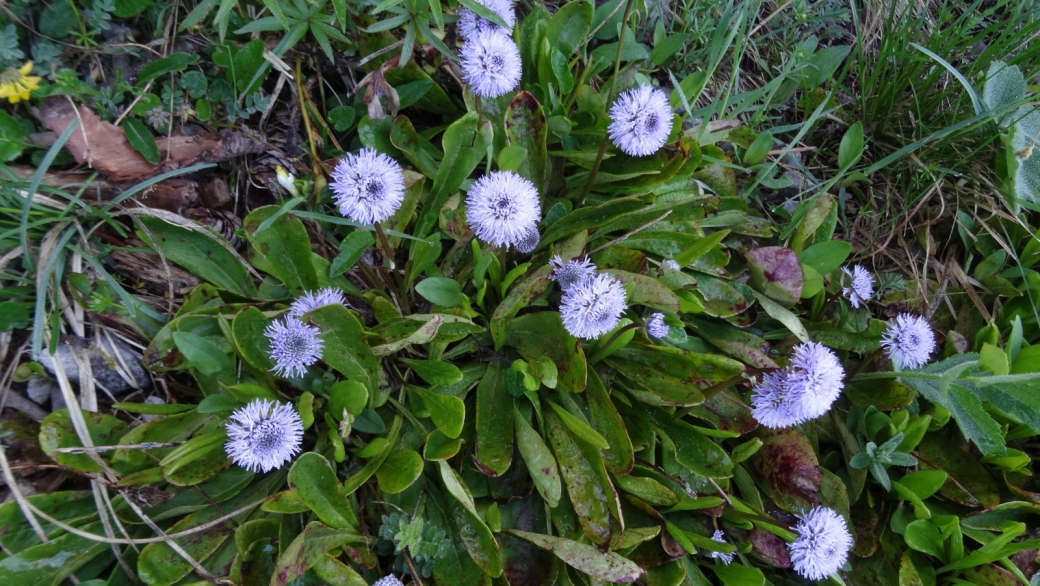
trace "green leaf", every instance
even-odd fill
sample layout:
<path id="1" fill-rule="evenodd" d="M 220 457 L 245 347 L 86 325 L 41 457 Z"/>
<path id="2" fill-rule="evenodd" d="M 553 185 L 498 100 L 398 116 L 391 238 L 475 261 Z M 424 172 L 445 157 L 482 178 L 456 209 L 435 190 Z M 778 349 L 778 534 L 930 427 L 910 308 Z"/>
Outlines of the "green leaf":
<path id="1" fill-rule="evenodd" d="M 186 360 L 202 374 L 208 376 L 215 376 L 219 374 L 232 374 L 234 370 L 234 361 L 217 345 L 202 337 L 190 332 L 178 332 L 172 334 L 173 340 L 177 348 L 184 356 Z"/>
<path id="2" fill-rule="evenodd" d="M 745 152 L 742 162 L 746 165 L 755 165 L 763 161 L 773 146 L 773 135 L 768 132 L 763 132 L 758 135 Z M 653 49 L 656 53 L 657 48 Z"/>
<path id="3" fill-rule="evenodd" d="M 753 249 L 747 252 L 748 268 L 751 275 L 748 283 L 751 287 L 787 307 L 792 306 L 800 299 L 803 285 L 803 276 L 800 262 L 794 251 L 783 247 L 772 246 Z"/>
<path id="4" fill-rule="evenodd" d="M 257 231 L 262 223 L 280 211 L 278 206 L 265 206 L 253 210 L 243 221 L 243 226 L 250 243 L 269 264 L 271 271 L 281 280 L 292 295 L 299 296 L 305 292 L 319 288 L 320 284 L 312 259 L 310 241 L 303 223 L 297 218 L 284 214 L 262 231 Z"/>
<path id="5" fill-rule="evenodd" d="M 581 231 L 601 226 L 628 214 L 642 210 L 646 206 L 641 200 L 630 198 L 611 199 L 600 206 L 579 207 L 551 225 L 543 235 L 539 248 L 545 247 L 561 237 L 566 237 Z"/>
<path id="6" fill-rule="evenodd" d="M 566 331 L 558 313 L 544 311 L 529 314 L 513 319 L 506 332 L 504 344 L 513 347 L 529 362 L 544 356 L 550 358 L 556 365 L 559 375 L 557 388 L 571 392 L 580 392 L 585 389 L 587 368 L 585 356 L 577 340 Z"/>
<path id="7" fill-rule="evenodd" d="M 609 542 L 611 531 L 609 498 L 616 498 L 611 487 L 604 486 L 605 472 L 596 470 L 596 463 L 591 459 L 592 451 L 586 452 L 567 432 L 559 418 L 546 411 L 543 419 L 546 433 L 553 448 L 572 505 L 586 537 L 595 544 L 603 545 Z"/>
<path id="8" fill-rule="evenodd" d="M 29 323 L 29 313 L 23 304 L 11 301 L 8 301 L 0 303 L 0 332 L 9 332 L 15 329 L 21 329 L 26 327 Z"/>
<path id="9" fill-rule="evenodd" d="M 469 112 L 458 119 L 448 127 L 441 139 L 444 156 L 435 177 L 424 216 L 415 236 L 424 237 L 436 223 L 438 215 L 448 197 L 457 192 L 465 179 L 469 176 L 484 157 L 493 135 L 489 122 L 479 127 L 476 112 Z"/>
<path id="10" fill-rule="evenodd" d="M 533 182 L 540 193 L 544 194 L 548 164 L 548 159 L 546 143 L 547 131 L 546 117 L 541 106 L 533 95 L 526 91 L 519 91 L 511 101 L 504 114 L 505 135 L 509 146 L 499 156 L 499 167 L 508 170 L 509 166 L 503 164 L 504 153 L 508 148 L 523 149 L 523 155 L 513 169 L 520 175 Z M 519 153 L 519 149 L 512 152 Z"/>
<path id="11" fill-rule="evenodd" d="M 474 462 L 488 476 L 496 476 L 506 473 L 512 460 L 513 444 L 513 398 L 505 388 L 505 377 L 499 362 L 491 362 L 477 388 L 476 395 L 476 452 Z"/>
<path id="12" fill-rule="evenodd" d="M 546 401 L 570 432 L 590 445 L 598 448 L 605 449 L 609 448 L 609 445 L 605 439 L 589 425 L 552 401 Z"/>
<path id="13" fill-rule="evenodd" d="M 421 455 L 412 450 L 401 450 L 391 452 L 377 471 L 376 476 L 380 490 L 387 494 L 396 494 L 402 492 L 414 483 L 422 473 L 424 461 Z"/>
<path id="14" fill-rule="evenodd" d="M 252 279 L 243 263 L 229 250 L 215 240 L 219 235 L 213 234 L 212 237 L 195 230 L 189 230 L 150 216 L 140 216 L 138 219 L 148 231 L 148 235 L 138 229 L 138 238 L 161 251 L 167 259 L 183 267 L 194 274 L 220 288 L 248 297 L 253 297 L 257 293 Z"/>
<path id="15" fill-rule="evenodd" d="M 340 247 L 341 252 L 331 263 L 328 276 L 331 278 L 343 274 L 355 265 L 365 251 L 375 243 L 375 240 L 371 233 L 365 230 L 357 229 L 352 232 L 341 242 Z"/>
<path id="16" fill-rule="evenodd" d="M 849 168 L 857 162 L 861 158 L 865 145 L 862 123 L 856 122 L 850 126 L 844 135 L 839 146 L 838 161 L 839 167 L 844 170 Z"/>
<path id="17" fill-rule="evenodd" d="M 21 156 L 25 147 L 24 141 L 28 134 L 21 124 L 5 111 L 0 110 L 0 162 L 6 163 L 14 160 Z"/>
<path id="18" fill-rule="evenodd" d="M 185 70 L 188 66 L 197 62 L 200 56 L 196 54 L 190 54 L 182 52 L 176 52 L 155 61 L 147 62 L 143 68 L 138 72 L 135 87 L 141 88 L 149 81 L 172 72 Z"/>
<path id="19" fill-rule="evenodd" d="M 275 365 L 268 353 L 268 346 L 264 332 L 271 322 L 256 306 L 248 306 L 237 314 L 232 322 L 232 333 L 237 350 L 244 360 L 250 365 L 260 370 L 271 370 Z"/>
<path id="20" fill-rule="evenodd" d="M 462 372 L 457 367 L 450 363 L 438 360 L 417 360 L 401 358 L 401 361 L 408 365 L 418 376 L 431 385 L 450 385 L 462 380 L 463 376 Z"/>
<path id="21" fill-rule="evenodd" d="M 1003 110 L 1023 101 L 1026 97 L 1027 85 L 1021 69 L 1015 65 L 1008 65 L 1002 61 L 991 61 L 983 88 L 982 100 L 987 110 L 994 111 Z"/>
<path id="22" fill-rule="evenodd" d="M 124 120 L 123 127 L 127 138 L 131 146 L 149 162 L 153 165 L 158 165 L 160 161 L 160 154 L 155 141 L 154 137 L 144 124 L 136 118 L 130 117 Z"/>
<path id="23" fill-rule="evenodd" d="M 847 242 L 838 240 L 831 240 L 818 243 L 802 251 L 798 256 L 800 262 L 816 270 L 821 275 L 825 275 L 841 266 L 851 253 L 852 245 Z"/>
<path id="24" fill-rule="evenodd" d="M 562 487 L 556 461 L 540 435 L 532 428 L 518 411 L 514 408 L 514 424 L 516 432 L 517 446 L 539 493 L 551 508 L 555 508 L 559 502 L 562 494 Z"/>
<path id="25" fill-rule="evenodd" d="M 101 553 L 108 550 L 110 546 L 102 542 L 67 533 L 45 543 L 37 544 L 18 553 L 0 560 L 0 581 L 5 584 L 43 585 L 58 586 L 68 577 Z M 102 534 L 104 530 L 100 522 L 93 522 L 77 528 L 83 531 L 94 534 Z"/>
<path id="26" fill-rule="evenodd" d="M 310 312 L 310 319 L 321 327 L 322 331 L 321 337 L 324 342 L 323 358 L 327 364 L 350 379 L 360 382 L 365 385 L 370 396 L 377 396 L 379 363 L 372 350 L 368 345 L 363 328 L 354 315 L 342 305 L 329 305 Z"/>
<path id="27" fill-rule="evenodd" d="M 300 499 L 322 522 L 331 527 L 342 529 L 357 527 L 359 522 L 348 501 L 341 493 L 335 470 L 325 457 L 309 451 L 297 458 L 290 469 L 288 479 L 290 488 Z"/>
<path id="28" fill-rule="evenodd" d="M 798 317 L 792 312 L 763 294 L 756 292 L 756 298 L 761 306 L 770 316 L 784 324 L 801 342 L 806 343 L 810 342 L 810 336 Z"/>
<path id="29" fill-rule="evenodd" d="M 54 450 L 59 448 L 78 447 L 83 446 L 74 428 L 67 407 L 48 414 L 40 424 L 39 445 L 43 452 L 56 460 L 58 464 L 86 472 L 101 472 L 100 466 L 86 454 L 59 453 Z M 91 440 L 94 446 L 116 445 L 127 429 L 126 423 L 107 414 L 81 411 Z"/>
<path id="30" fill-rule="evenodd" d="M 585 42 L 585 38 L 590 31 L 593 13 L 593 7 L 592 3 L 581 1 L 574 1 L 566 4 L 555 13 L 549 23 L 545 36 L 559 53 L 566 56 L 574 55 Z"/>
<path id="31" fill-rule="evenodd" d="M 648 407 L 637 401 L 633 403 L 633 411 L 658 429 L 674 443 L 676 461 L 696 474 L 712 478 L 725 478 L 731 475 L 733 466 L 729 457 L 723 449 L 691 425 L 681 420 L 675 420 L 662 410 Z"/>
<path id="32" fill-rule="evenodd" d="M 353 380 L 338 381 L 330 387 L 328 410 L 336 419 L 342 418 L 344 410 L 355 417 L 361 414 L 369 400 L 369 393 L 364 384 Z"/>
<path id="33" fill-rule="evenodd" d="M 427 300 L 443 307 L 456 307 L 461 301 L 461 285 L 453 279 L 442 277 L 432 277 L 424 280 L 415 285 L 415 291 Z"/>
<path id="34" fill-rule="evenodd" d="M 615 552 L 604 553 L 592 546 L 563 538 L 511 529 L 506 529 L 508 533 L 524 539 L 544 549 L 552 552 L 573 568 L 598 580 L 609 582 L 633 582 L 641 576 L 643 571 L 636 563 Z"/>
<path id="35" fill-rule="evenodd" d="M 270 580 L 270 586 L 285 586 L 301 577 L 311 568 L 327 559 L 327 553 L 350 543 L 365 544 L 365 537 L 346 529 L 332 529 L 313 520 L 285 549 L 279 557 Z"/>
<path id="36" fill-rule="evenodd" d="M 419 393 L 425 403 L 431 418 L 439 430 L 447 437 L 453 439 L 458 438 L 462 431 L 465 419 L 465 404 L 461 398 L 453 396 L 441 394 L 418 387 L 409 387 Z"/>
<path id="37" fill-rule="evenodd" d="M 623 475 L 629 473 L 634 465 L 635 459 L 632 443 L 623 419 L 612 401 L 596 371 L 592 370 L 589 374 L 586 390 L 586 400 L 591 418 L 597 429 L 607 442 L 608 446 L 603 452 L 604 461 L 606 468 L 615 474 Z"/>
<path id="38" fill-rule="evenodd" d="M 527 152 L 525 148 L 520 146 L 514 146 L 510 145 L 501 150 L 497 159 L 499 169 L 505 171 L 517 171 L 527 158 Z"/>

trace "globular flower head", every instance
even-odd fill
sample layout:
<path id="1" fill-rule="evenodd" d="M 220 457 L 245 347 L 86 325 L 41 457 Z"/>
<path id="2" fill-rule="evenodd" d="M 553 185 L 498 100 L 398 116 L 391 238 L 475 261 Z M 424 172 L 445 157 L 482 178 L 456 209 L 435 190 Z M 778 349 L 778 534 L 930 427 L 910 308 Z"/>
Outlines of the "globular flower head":
<path id="1" fill-rule="evenodd" d="M 585 256 L 564 262 L 558 254 L 550 260 L 550 264 L 554 269 L 548 279 L 555 281 L 564 292 L 576 285 L 581 283 L 595 275 L 596 267 L 589 258 Z"/>
<path id="2" fill-rule="evenodd" d="M 590 278 L 565 290 L 561 305 L 561 313 L 563 324 L 570 334 L 580 339 L 595 339 L 617 327 L 621 316 L 626 309 L 626 292 L 623 285 L 620 281 L 608 274 L 601 274 Z"/>
<path id="3" fill-rule="evenodd" d="M 709 552 L 709 557 L 721 560 L 724 565 L 728 565 L 733 561 L 734 554 L 730 553 L 714 552 Z M 721 530 L 715 530 L 711 540 L 722 543 L 727 543 L 724 534 Z"/>
<path id="4" fill-rule="evenodd" d="M 502 18 L 509 28 L 505 29 L 479 16 L 467 8 L 461 7 L 458 14 L 459 18 L 457 25 L 457 29 L 464 40 L 468 40 L 481 32 L 497 30 L 509 35 L 515 25 L 516 19 L 512 0 L 476 0 L 481 4 L 485 6 Z"/>
<path id="5" fill-rule="evenodd" d="M 847 277 L 849 285 L 842 289 L 843 294 L 849 299 L 851 305 L 855 308 L 859 308 L 861 303 L 864 303 L 872 298 L 874 293 L 874 285 L 873 278 L 869 271 L 859 264 L 853 266 L 851 270 L 846 266 L 842 270 Z"/>
<path id="6" fill-rule="evenodd" d="M 676 271 L 681 270 L 679 263 L 671 259 L 667 259 L 661 262 L 661 267 L 664 269 Z"/>
<path id="7" fill-rule="evenodd" d="M 817 507 L 801 517 L 795 528 L 799 536 L 788 547 L 794 570 L 801 576 L 810 580 L 821 580 L 835 573 L 845 565 L 853 541 L 844 518 L 832 509 Z"/>
<path id="8" fill-rule="evenodd" d="M 371 224 L 384 221 L 393 216 L 403 202 L 405 189 L 403 173 L 399 164 L 387 155 L 364 147 L 358 154 L 349 153 L 338 163 L 331 174 L 332 180 L 330 187 L 335 201 L 341 214 L 358 223 Z"/>
<path id="9" fill-rule="evenodd" d="M 802 411 L 800 404 L 791 400 L 785 391 L 784 384 L 786 377 L 786 371 L 774 371 L 765 374 L 760 382 L 753 388 L 751 397 L 752 413 L 755 419 L 763 426 L 774 429 L 780 429 L 797 425 L 808 419 Z"/>
<path id="10" fill-rule="evenodd" d="M 270 343 L 270 358 L 276 363 L 272 373 L 288 378 L 301 377 L 307 372 L 307 367 L 319 360 L 322 356 L 323 342 L 320 338 L 318 329 L 303 323 L 298 319 L 293 317 L 287 317 L 283 320 L 276 320 L 267 327 L 264 332 Z"/>
<path id="11" fill-rule="evenodd" d="M 894 320 L 889 322 L 883 337 L 881 344 L 887 351 L 894 365 L 899 369 L 907 369 L 914 370 L 926 364 L 936 345 L 934 334 L 931 327 L 924 318 L 906 313 L 896 315 Z"/>
<path id="12" fill-rule="evenodd" d="M 274 401 L 255 399 L 245 406 L 234 411 L 226 425 L 228 440 L 224 448 L 229 457 L 233 458 L 235 464 L 252 472 L 267 472 L 280 467 L 291 460 L 300 450 L 303 433 L 302 419 L 291 405 Z"/>
<path id="13" fill-rule="evenodd" d="M 795 347 L 790 365 L 787 370 L 784 382 L 784 392 L 791 402 L 798 405 L 806 420 L 813 419 L 826 413 L 840 394 L 843 387 L 844 369 L 834 352 L 819 342 L 802 343 Z"/>
<path id="14" fill-rule="evenodd" d="M 647 321 L 645 327 L 649 336 L 653 338 L 663 338 L 667 337 L 670 331 L 670 327 L 664 322 L 664 314 L 660 312 L 654 312 Z"/>
<path id="15" fill-rule="evenodd" d="M 541 216 L 541 211 L 538 192 L 533 183 L 511 171 L 497 171 L 479 178 L 472 186 L 467 196 L 467 220 L 479 239 L 495 246 L 518 246 L 531 231 L 537 229 L 536 225 Z"/>
<path id="16" fill-rule="evenodd" d="M 404 586 L 400 579 L 395 576 L 391 574 L 377 580 L 372 586 Z"/>
<path id="17" fill-rule="evenodd" d="M 672 110 L 667 96 L 663 90 L 647 85 L 625 91 L 615 100 L 610 110 L 611 123 L 608 128 L 609 135 L 614 144 L 623 152 L 631 156 L 646 156 L 655 153 L 665 144 L 672 129 L 673 117 Z"/>
<path id="18" fill-rule="evenodd" d="M 536 249 L 540 241 L 540 235 L 535 227 L 522 236 L 520 240 L 516 244 L 517 250 L 522 254 L 529 254 Z"/>
<path id="19" fill-rule="evenodd" d="M 348 305 L 343 293 L 339 288 L 330 287 L 306 292 L 298 298 L 292 303 L 288 312 L 287 316 L 299 319 L 308 312 L 323 306 L 336 304 L 341 305 Z"/>
<path id="20" fill-rule="evenodd" d="M 513 90 L 520 81 L 522 68 L 519 50 L 515 42 L 507 35 L 500 30 L 491 30 L 478 33 L 468 38 L 462 48 L 460 57 L 463 79 L 477 96 L 489 98 L 497 98 Z"/>

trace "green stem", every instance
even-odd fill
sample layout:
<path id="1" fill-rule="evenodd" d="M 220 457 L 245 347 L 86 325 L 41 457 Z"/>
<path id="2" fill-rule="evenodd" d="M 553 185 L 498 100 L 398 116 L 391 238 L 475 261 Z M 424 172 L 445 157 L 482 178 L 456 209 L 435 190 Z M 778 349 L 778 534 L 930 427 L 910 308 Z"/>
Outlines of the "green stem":
<path id="1" fill-rule="evenodd" d="M 902 378 L 911 378 L 931 380 L 939 380 L 942 375 L 927 373 L 903 372 L 873 372 L 869 373 L 861 373 L 852 378 L 853 382 L 869 380 L 884 380 Z"/>
<path id="2" fill-rule="evenodd" d="M 613 75 L 611 79 L 610 87 L 605 100 L 606 108 L 610 106 L 616 86 L 617 78 L 619 73 L 625 36 L 627 25 L 634 2 L 633 0 L 627 0 L 623 17 L 621 23 L 621 29 L 619 35 L 618 48 L 615 61 Z M 584 205 L 588 195 L 595 180 L 599 170 L 606 149 L 608 137 L 605 135 L 583 191 L 581 199 L 580 205 Z"/>
<path id="3" fill-rule="evenodd" d="M 408 313 L 409 303 L 404 291 L 403 281 L 395 266 L 394 257 L 395 252 L 384 232 L 380 222 L 375 222 L 374 226 L 384 261 L 380 271 L 384 278 L 386 287 L 394 290 L 398 298 L 398 309 L 406 314 Z"/>
<path id="4" fill-rule="evenodd" d="M 616 331 L 604 344 L 600 345 L 595 353 L 588 362 L 590 365 L 597 363 L 615 342 L 619 339 L 621 335 L 627 331 L 644 326 L 645 322 L 635 322 L 627 325 Z"/>

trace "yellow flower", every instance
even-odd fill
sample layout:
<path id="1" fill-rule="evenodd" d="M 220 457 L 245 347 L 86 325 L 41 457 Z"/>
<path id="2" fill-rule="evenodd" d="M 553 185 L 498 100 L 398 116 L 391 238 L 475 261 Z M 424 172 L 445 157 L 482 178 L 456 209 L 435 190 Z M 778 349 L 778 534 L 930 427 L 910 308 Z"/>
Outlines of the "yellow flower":
<path id="1" fill-rule="evenodd" d="M 30 96 L 30 92 L 39 88 L 39 83 L 42 77 L 28 75 L 31 71 L 33 66 L 33 62 L 28 62 L 18 69 L 11 67 L 0 74 L 0 99 L 6 98 L 12 103 L 16 103 L 22 100 L 28 100 Z"/>

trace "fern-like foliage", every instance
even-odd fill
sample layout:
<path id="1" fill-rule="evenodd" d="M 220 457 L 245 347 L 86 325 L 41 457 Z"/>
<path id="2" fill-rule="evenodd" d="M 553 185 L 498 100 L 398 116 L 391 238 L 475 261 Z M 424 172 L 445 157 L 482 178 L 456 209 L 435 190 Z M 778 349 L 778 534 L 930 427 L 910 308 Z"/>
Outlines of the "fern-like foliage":
<path id="1" fill-rule="evenodd" d="M 406 515 L 396 512 L 389 515 L 383 515 L 379 535 L 383 539 L 393 542 L 398 559 L 394 566 L 403 566 L 402 552 L 407 549 L 414 567 L 424 578 L 429 576 L 437 560 L 447 554 L 451 545 L 444 530 L 420 517 L 410 518 Z"/>

